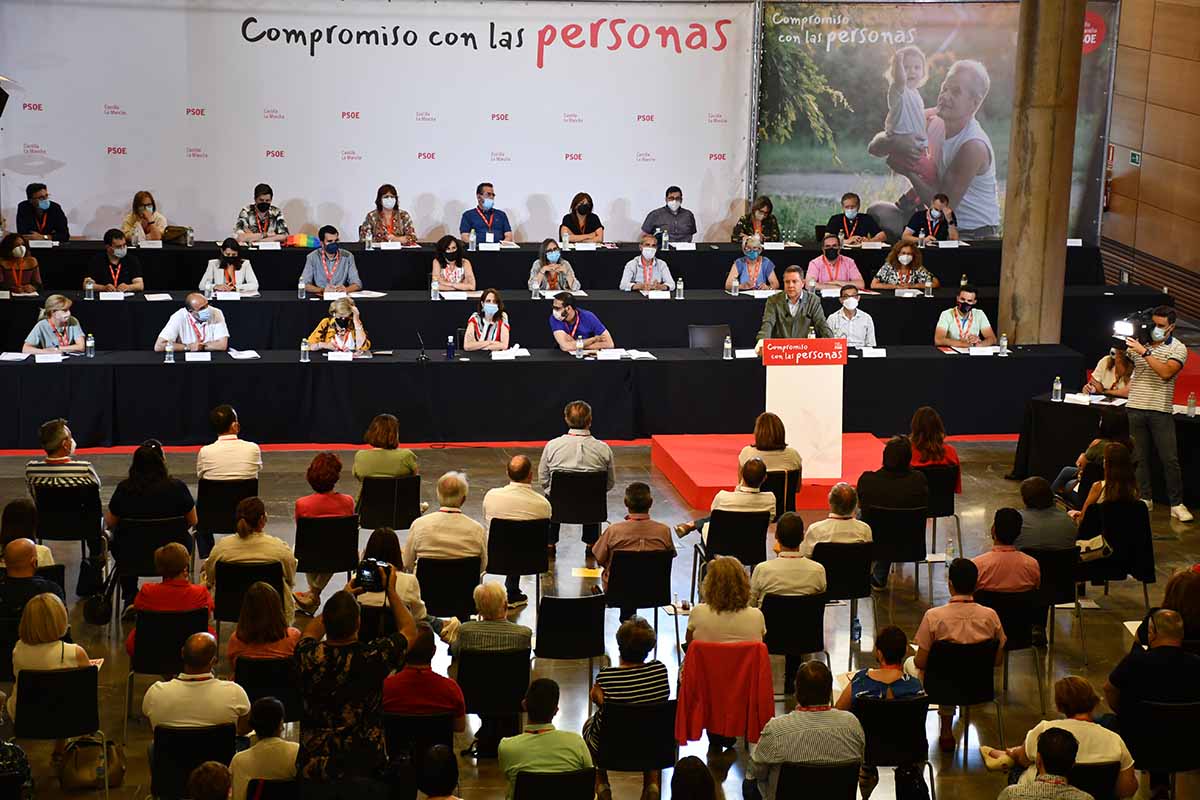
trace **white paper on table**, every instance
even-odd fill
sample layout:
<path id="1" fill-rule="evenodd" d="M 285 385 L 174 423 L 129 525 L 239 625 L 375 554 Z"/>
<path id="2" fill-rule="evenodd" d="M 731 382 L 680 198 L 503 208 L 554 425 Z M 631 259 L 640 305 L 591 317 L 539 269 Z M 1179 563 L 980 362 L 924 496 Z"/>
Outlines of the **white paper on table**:
<path id="1" fill-rule="evenodd" d="M 758 358 L 760 357 L 756 350 L 752 348 L 748 349 L 735 349 L 735 359 L 745 359 Z"/>
<path id="2" fill-rule="evenodd" d="M 136 245 L 142 249 L 162 249 L 163 244 L 161 240 L 145 240 Z"/>
<path id="3" fill-rule="evenodd" d="M 938 249 L 953 249 L 959 246 L 959 240 L 951 240 L 941 240 L 937 242 Z"/>
<path id="4" fill-rule="evenodd" d="M 670 290 L 642 290 L 641 293 L 642 294 L 649 299 L 654 300 L 667 300 L 671 299 L 671 294 Z"/>
<path id="5" fill-rule="evenodd" d="M 863 358 L 886 358 L 886 348 L 880 348 L 864 347 L 861 352 Z"/>
<path id="6" fill-rule="evenodd" d="M 1064 401 L 1068 403 L 1083 405 L 1090 405 L 1093 401 L 1093 395 L 1082 393 L 1066 393 L 1064 396 Z"/>
<path id="7" fill-rule="evenodd" d="M 581 252 L 589 252 L 597 250 L 598 246 L 597 242 L 580 242 L 573 245 L 574 249 Z"/>
<path id="8" fill-rule="evenodd" d="M 763 242 L 763 249 L 766 251 L 779 251 L 785 249 L 785 242 Z"/>
<path id="9" fill-rule="evenodd" d="M 696 244 L 693 242 L 677 242 L 670 244 L 672 248 L 678 251 L 696 251 Z"/>
<path id="10" fill-rule="evenodd" d="M 973 346 L 968 349 L 969 355 L 974 356 L 992 356 L 998 354 L 999 350 L 998 346 Z"/>
<path id="11" fill-rule="evenodd" d="M 1127 402 L 1127 398 L 1121 397 L 1106 397 L 1097 401 L 1098 404 L 1116 407 L 1124 406 Z"/>
<path id="12" fill-rule="evenodd" d="M 257 242 L 254 246 L 259 250 L 281 250 L 281 243 L 277 241 L 272 241 L 270 242 Z"/>
<path id="13" fill-rule="evenodd" d="M 168 293 L 148 293 L 143 296 L 146 301 L 172 301 L 172 296 Z"/>
<path id="14" fill-rule="evenodd" d="M 257 359 L 261 357 L 256 350 L 238 350 L 233 348 L 229 348 L 228 352 L 231 357 L 236 360 L 242 360 Z"/>
<path id="15" fill-rule="evenodd" d="M 327 351 L 325 354 L 328 361 L 335 362 L 349 362 L 353 361 L 354 353 L 350 351 Z"/>
<path id="16" fill-rule="evenodd" d="M 6 300 L 11 298 L 11 292 L 8 290 L 0 290 L 0 299 Z"/>
<path id="17" fill-rule="evenodd" d="M 519 249 L 520 245 L 518 243 L 509 241 L 501 241 L 500 245 L 502 249 Z"/>
<path id="18" fill-rule="evenodd" d="M 542 295 L 543 299 L 553 300 L 556 296 L 565 290 L 540 290 Z M 584 297 L 588 296 L 586 292 L 582 290 L 575 290 L 570 292 L 571 295 L 577 297 Z"/>
<path id="19" fill-rule="evenodd" d="M 914 298 L 923 296 L 923 291 L 919 289 L 895 289 L 895 296 L 901 298 Z"/>
<path id="20" fill-rule="evenodd" d="M 763 290 L 742 290 L 739 294 L 747 295 L 756 299 L 767 299 L 778 293 L 781 290 L 773 289 L 765 289 Z"/>
<path id="21" fill-rule="evenodd" d="M 598 360 L 619 360 L 626 354 L 626 350 L 622 348 L 606 348 L 598 351 Z"/>
<path id="22" fill-rule="evenodd" d="M 965 348 L 956 346 L 952 346 L 950 349 L 958 354 L 968 354 L 971 348 Z"/>
<path id="23" fill-rule="evenodd" d="M 350 298 L 363 299 L 367 299 L 380 298 L 386 296 L 386 292 L 381 292 L 369 290 L 362 290 L 350 293 Z"/>
<path id="24" fill-rule="evenodd" d="M 629 357 L 634 360 L 657 360 L 655 356 L 651 352 L 633 349 L 626 351 Z"/>
<path id="25" fill-rule="evenodd" d="M 1066 243 L 1067 247 L 1083 247 L 1083 242 L 1082 238 L 1068 238 Z"/>
<path id="26" fill-rule="evenodd" d="M 402 250 L 405 246 L 404 242 L 377 242 L 374 246 L 375 249 L 384 250 Z"/>
<path id="27" fill-rule="evenodd" d="M 215 295 L 215 299 L 219 301 L 240 301 L 241 297 L 240 293 L 236 291 L 218 291 L 214 293 Z"/>
<path id="28" fill-rule="evenodd" d="M 820 296 L 823 298 L 832 298 L 837 299 L 840 295 L 840 288 L 827 288 L 820 290 Z"/>
<path id="29" fill-rule="evenodd" d="M 322 294 L 322 300 L 329 301 L 340 299 L 347 297 L 347 293 L 343 291 L 324 291 Z"/>
<path id="30" fill-rule="evenodd" d="M 25 360 L 29 354 L 20 352 L 4 352 L 0 354 L 0 361 L 6 361 L 17 362 Z"/>
<path id="31" fill-rule="evenodd" d="M 99 300 L 106 301 L 116 301 L 125 299 L 125 293 L 118 291 L 101 291 L 98 295 Z"/>
<path id="32" fill-rule="evenodd" d="M 496 242 L 479 242 L 477 245 L 479 251 L 499 251 L 501 248 L 500 243 Z"/>
<path id="33" fill-rule="evenodd" d="M 11 297 L 37 297 L 39 292 L 14 292 L 9 293 Z"/>
<path id="34" fill-rule="evenodd" d="M 442 291 L 439 293 L 442 300 L 466 300 L 468 295 L 467 291 Z"/>
<path id="35" fill-rule="evenodd" d="M 514 347 L 507 350 L 497 351 L 491 351 L 490 355 L 492 360 L 508 361 L 515 360 L 517 354 Z"/>
<path id="36" fill-rule="evenodd" d="M 886 242 L 872 241 L 866 241 L 861 244 L 861 248 L 865 250 L 881 250 L 886 246 Z"/>
<path id="37" fill-rule="evenodd" d="M 42 240 L 28 240 L 28 246 L 33 249 L 50 248 L 54 246 L 57 242 L 53 240 L 42 239 Z"/>
<path id="38" fill-rule="evenodd" d="M 64 359 L 64 355 L 61 353 L 51 353 L 49 354 L 35 354 L 35 363 L 61 363 Z"/>

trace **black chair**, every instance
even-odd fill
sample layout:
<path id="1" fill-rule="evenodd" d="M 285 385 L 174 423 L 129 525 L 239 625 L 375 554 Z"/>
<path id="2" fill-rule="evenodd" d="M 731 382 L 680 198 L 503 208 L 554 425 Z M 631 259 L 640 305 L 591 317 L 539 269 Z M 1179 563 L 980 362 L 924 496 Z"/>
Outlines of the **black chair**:
<path id="1" fill-rule="evenodd" d="M 858 792 L 858 779 L 861 762 L 850 762 L 845 764 L 825 765 L 815 765 L 787 763 L 781 765 L 775 796 L 781 800 L 804 797 L 819 798 L 823 800 L 856 800 Z"/>
<path id="2" fill-rule="evenodd" d="M 159 575 L 154 559 L 155 550 L 169 543 L 180 543 L 194 556 L 195 543 L 185 518 L 181 517 L 142 519 L 122 518 L 114 537 L 114 550 L 116 570 L 120 577 L 155 577 Z M 121 581 L 118 580 L 115 593 L 114 614 L 119 614 L 123 604 Z M 119 626 L 113 625 L 115 631 Z"/>
<path id="3" fill-rule="evenodd" d="M 674 734 L 677 700 L 669 700 L 661 703 L 605 703 L 600 720 L 599 747 L 596 757 L 596 764 L 607 771 L 644 772 L 669 768 L 676 764 L 678 749 Z"/>
<path id="4" fill-rule="evenodd" d="M 1039 617 L 1043 608 L 1048 608 L 1047 638 L 1050 645 L 1054 643 L 1056 606 L 1063 604 L 1073 604 L 1078 621 L 1080 641 L 1084 664 L 1088 665 L 1084 620 L 1078 595 L 1076 581 L 1079 562 L 1079 552 L 1076 547 L 1055 550 L 1047 549 L 1028 549 L 1021 551 L 1037 560 L 1040 570 L 1040 583 L 1038 605 Z"/>
<path id="5" fill-rule="evenodd" d="M 1134 705 L 1129 716 L 1129 725 L 1122 721 L 1122 736 L 1134 758 L 1137 770 L 1170 773 L 1170 797 L 1175 798 L 1175 778 L 1177 772 L 1188 772 L 1200 769 L 1200 751 L 1188 734 L 1200 724 L 1200 702 L 1186 703 L 1168 703 L 1143 701 Z"/>
<path id="6" fill-rule="evenodd" d="M 214 596 L 214 617 L 216 628 L 216 639 L 220 643 L 220 622 L 238 622 L 245 593 L 253 584 L 260 581 L 270 584 L 279 594 L 281 601 L 286 602 L 282 563 L 276 562 L 233 563 L 219 560 L 215 565 Z"/>
<path id="7" fill-rule="evenodd" d="M 22 670 L 19 680 L 14 727 L 14 739 L 57 740 L 99 733 L 102 741 L 108 741 L 100 727 L 98 701 L 98 667 L 91 666 L 57 670 Z M 102 764 L 107 777 L 107 747 L 102 747 Z M 104 790 L 105 799 L 110 795 L 106 779 Z"/>
<path id="8" fill-rule="evenodd" d="M 519 772 L 514 785 L 514 800 L 545 800 L 549 798 L 556 800 L 593 800 L 595 793 L 595 769 L 590 767 L 574 771 L 553 773 Z"/>
<path id="9" fill-rule="evenodd" d="M 562 524 L 599 525 L 607 522 L 607 508 L 608 476 L 607 472 L 570 472 L 554 471 L 551 476 L 551 487 L 549 497 L 552 507 L 551 523 Z"/>
<path id="10" fill-rule="evenodd" d="M 365 605 L 360 605 L 360 619 L 359 640 L 368 641 L 395 633 L 397 630 L 393 613 L 390 607 Z"/>
<path id="11" fill-rule="evenodd" d="M 731 337 L 731 327 L 727 324 L 705 325 L 697 325 L 689 324 L 687 328 L 689 345 L 689 349 L 708 349 L 723 352 L 724 341 L 727 337 Z"/>
<path id="12" fill-rule="evenodd" d="M 13 671 L 12 660 L 13 649 L 19 640 L 19 618 L 13 617 L 0 617 L 0 683 L 10 683 L 15 680 Z"/>
<path id="13" fill-rule="evenodd" d="M 272 780 L 256 778 L 248 781 L 246 794 L 247 800 L 300 800 L 301 795 L 298 781 L 292 780 Z"/>
<path id="14" fill-rule="evenodd" d="M 548 540 L 549 520 L 513 520 L 493 518 L 490 523 L 488 537 L 488 574 L 511 576 L 534 575 L 535 600 L 534 607 L 539 608 L 541 595 L 541 575 L 549 571 L 549 559 L 546 544 Z"/>
<path id="15" fill-rule="evenodd" d="M 359 528 L 358 516 L 314 518 L 303 517 L 296 520 L 296 535 L 294 551 L 297 561 L 297 571 L 308 573 L 331 573 L 346 572 L 349 577 L 359 562 L 358 544 Z"/>
<path id="16" fill-rule="evenodd" d="M 764 640 L 770 654 L 786 656 L 785 671 L 789 662 L 796 661 L 809 654 L 822 653 L 825 657 L 827 666 L 832 663 L 824 641 L 824 615 L 827 599 L 825 594 L 801 595 L 788 596 L 768 594 L 762 598 L 761 608 L 767 630 Z M 785 686 L 790 685 L 792 676 L 785 676 Z"/>
<path id="17" fill-rule="evenodd" d="M 609 568 L 609 582 L 605 593 L 606 603 L 609 608 L 653 608 L 653 627 L 658 631 L 658 614 L 660 606 L 672 606 L 671 571 L 675 551 L 637 551 L 619 550 L 613 552 Z M 679 659 L 681 643 L 678 621 L 678 609 L 671 608 L 675 624 L 677 659 Z M 654 653 L 657 658 L 657 639 Z"/>
<path id="18" fill-rule="evenodd" d="M 590 687 L 594 672 L 594 659 L 605 655 L 604 624 L 606 597 L 602 594 L 592 594 L 579 597 L 565 597 L 547 596 L 542 599 L 537 618 L 535 657 L 541 659 L 588 660 L 588 669 L 586 685 Z M 589 691 L 589 714 L 592 705 Z"/>
<path id="19" fill-rule="evenodd" d="M 216 480 L 200 479 L 198 483 L 196 502 L 196 509 L 198 520 L 196 528 L 200 556 L 205 559 L 212 549 L 215 534 L 230 534 L 236 532 L 236 507 L 243 499 L 258 496 L 259 482 L 257 478 L 240 480 Z"/>
<path id="20" fill-rule="evenodd" d="M 128 721 L 131 713 L 134 675 L 174 675 L 182 671 L 182 647 L 191 634 L 208 631 L 209 613 L 207 607 L 188 611 L 174 612 L 138 611 L 133 654 L 130 663 L 130 668 L 126 678 L 125 707 L 122 736 L 122 743 L 127 742 Z"/>
<path id="21" fill-rule="evenodd" d="M 37 528 L 36 534 L 38 543 L 49 541 L 80 541 L 81 557 L 86 556 L 85 542 L 90 538 L 99 538 L 103 533 L 104 528 L 102 508 L 98 486 L 93 485 L 63 487 L 33 486 L 33 499 L 38 511 Z"/>
<path id="22" fill-rule="evenodd" d="M 530 682 L 530 649 L 511 652 L 491 653 L 462 652 L 457 656 L 458 665 L 455 679 L 463 693 L 467 712 L 480 715 L 519 715 L 522 711 L 522 703 Z"/>
<path id="23" fill-rule="evenodd" d="M 413 521 L 421 516 L 420 499 L 421 475 L 415 474 L 401 477 L 368 477 L 363 479 L 356 507 L 360 527 L 367 529 L 390 527 L 397 531 L 409 529 Z"/>
<path id="24" fill-rule="evenodd" d="M 473 592 L 480 581 L 480 557 L 455 559 L 418 558 L 416 568 L 416 576 L 421 589 L 421 596 L 430 615 L 442 617 L 456 616 L 460 621 L 468 621 L 475 612 Z"/>
<path id="25" fill-rule="evenodd" d="M 768 511 L 754 512 L 713 510 L 711 515 L 706 539 L 694 544 L 690 599 L 695 603 L 697 583 L 702 581 L 707 562 L 720 555 L 733 556 L 752 571 L 754 567 L 766 560 L 766 537 L 771 515 Z"/>
<path id="26" fill-rule="evenodd" d="M 1082 507 L 1082 502 L 1088 495 L 1093 484 L 1103 479 L 1103 464 L 1101 460 L 1096 462 L 1087 462 L 1085 466 L 1078 474 L 1078 483 L 1075 492 L 1081 499 L 1078 507 Z"/>
<path id="27" fill-rule="evenodd" d="M 942 641 L 935 642 L 928 656 L 924 679 L 924 686 L 930 701 L 940 706 L 962 706 L 964 739 L 962 748 L 964 769 L 967 762 L 971 706 L 990 702 L 995 706 L 1000 742 L 1000 749 L 1004 748 L 1004 731 L 1001 705 L 996 696 L 994 684 L 994 671 L 999 641 L 993 640 L 974 644 L 961 644 Z"/>
<path id="28" fill-rule="evenodd" d="M 1109 583 L 1132 578 L 1142 583 L 1145 610 L 1149 613 L 1148 585 L 1156 582 L 1156 569 L 1149 512 L 1145 504 L 1138 500 L 1123 501 L 1107 501 L 1091 505 L 1080 522 L 1078 538 L 1087 539 L 1102 534 L 1112 549 L 1111 556 L 1079 565 L 1080 580 L 1103 581 L 1107 592 Z"/>
<path id="29" fill-rule="evenodd" d="M 394 762 L 399 759 L 408 758 L 416 765 L 431 746 L 442 745 L 453 748 L 455 717 L 449 714 L 437 715 L 406 715 L 383 713 L 382 718 L 388 759 Z"/>
<path id="30" fill-rule="evenodd" d="M 1120 772 L 1120 762 L 1106 762 L 1097 764 L 1080 764 L 1076 763 L 1067 776 L 1070 785 L 1091 795 L 1094 800 L 1118 800 L 1116 792 L 1116 785 Z"/>
<path id="31" fill-rule="evenodd" d="M 465 343 L 466 327 L 461 327 L 456 329 L 456 344 L 459 352 L 463 352 L 465 349 Z"/>
<path id="32" fill-rule="evenodd" d="M 181 800 L 187 797 L 186 787 L 189 776 L 196 767 L 207 761 L 215 761 L 228 766 L 235 752 L 235 725 L 231 723 L 222 725 L 194 728 L 173 727 L 166 725 L 158 725 L 153 731 L 153 754 L 151 766 L 151 794 L 158 800 Z"/>
<path id="33" fill-rule="evenodd" d="M 974 598 L 978 604 L 994 609 L 1000 619 L 1006 638 L 1003 669 L 1003 688 L 1006 694 L 1008 689 L 1009 657 L 1010 652 L 1025 650 L 1031 653 L 1039 694 L 1041 712 L 1044 716 L 1046 712 L 1044 689 L 1038 652 L 1033 648 L 1032 633 L 1033 625 L 1037 621 L 1040 591 L 1034 589 L 1022 592 L 975 591 Z"/>
<path id="34" fill-rule="evenodd" d="M 66 587 L 66 568 L 65 564 L 58 563 L 37 567 L 35 574 L 39 577 L 50 581 L 65 589 Z M 6 567 L 0 566 L 0 581 L 3 581 L 7 575 Z"/>
<path id="35" fill-rule="evenodd" d="M 295 660 L 291 658 L 257 658 L 250 656 L 241 656 L 235 661 L 234 681 L 245 690 L 251 704 L 264 697 L 274 697 L 283 704 L 285 711 L 284 722 L 300 721 L 302 714 L 302 706 L 300 686 L 300 678 Z"/>
<path id="36" fill-rule="evenodd" d="M 889 575 L 889 583 L 899 564 L 914 563 L 914 594 L 919 597 L 919 564 L 928 564 L 925 534 L 927 508 L 902 509 L 879 507 L 869 507 L 862 510 L 862 520 L 871 526 L 875 560 L 890 561 L 893 569 Z M 889 621 L 894 611 L 894 589 L 889 585 Z M 929 587 L 931 599 L 933 594 L 932 579 L 932 566 L 929 570 Z"/>
<path id="37" fill-rule="evenodd" d="M 929 773 L 929 786 L 933 800 L 937 800 L 933 770 L 928 758 L 928 742 L 926 732 L 926 720 L 931 701 L 925 694 L 914 696 L 889 700 L 871 697 L 859 697 L 854 700 L 852 711 L 862 724 L 866 739 L 864 763 L 874 767 L 896 767 L 911 764 L 924 764 Z"/>
<path id="38" fill-rule="evenodd" d="M 858 599 L 871 597 L 874 609 L 874 602 L 870 584 L 871 566 L 873 555 L 873 542 L 841 543 L 822 542 L 815 545 L 812 555 L 812 559 L 825 567 L 827 586 L 825 596 L 828 601 L 850 600 L 850 620 L 858 619 Z M 853 665 L 853 646 L 848 648 L 848 669 Z"/>
<path id="39" fill-rule="evenodd" d="M 787 512 L 796 512 L 795 497 L 800 488 L 802 479 L 802 470 L 785 471 L 777 470 L 767 472 L 765 481 L 759 490 L 763 492 L 770 492 L 774 495 L 776 502 L 776 518 Z"/>
<path id="40" fill-rule="evenodd" d="M 929 491 L 927 517 L 931 522 L 930 552 L 937 552 L 937 523 L 939 518 L 952 518 L 956 527 L 958 550 L 960 557 L 964 554 L 961 532 L 961 521 L 956 512 L 956 489 L 960 475 L 960 466 L 956 464 L 940 464 L 912 468 L 926 475 Z"/>

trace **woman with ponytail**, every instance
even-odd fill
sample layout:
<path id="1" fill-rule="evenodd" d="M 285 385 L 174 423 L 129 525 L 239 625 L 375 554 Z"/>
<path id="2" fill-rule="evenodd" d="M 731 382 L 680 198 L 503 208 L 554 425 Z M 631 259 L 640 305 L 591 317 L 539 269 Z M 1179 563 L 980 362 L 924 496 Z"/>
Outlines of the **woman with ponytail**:
<path id="1" fill-rule="evenodd" d="M 283 608 L 286 624 L 291 625 L 294 620 L 295 609 L 293 591 L 297 563 L 291 548 L 280 539 L 264 532 L 268 519 L 263 501 L 256 496 L 241 500 L 236 509 L 236 535 L 225 536 L 216 543 L 203 567 L 203 574 L 206 585 L 215 592 L 216 564 L 223 560 L 232 563 L 281 563 L 283 572 Z"/>

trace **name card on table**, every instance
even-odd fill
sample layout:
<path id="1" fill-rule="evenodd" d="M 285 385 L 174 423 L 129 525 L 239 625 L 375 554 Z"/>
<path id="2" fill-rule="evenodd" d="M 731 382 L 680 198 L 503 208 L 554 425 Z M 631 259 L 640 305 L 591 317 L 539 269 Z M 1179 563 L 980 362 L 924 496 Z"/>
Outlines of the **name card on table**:
<path id="1" fill-rule="evenodd" d="M 597 359 L 602 361 L 609 360 L 620 360 L 626 353 L 625 349 L 621 348 L 606 348 L 598 351 Z"/>
<path id="2" fill-rule="evenodd" d="M 938 247 L 942 249 L 954 249 L 959 247 L 960 242 L 957 240 L 942 240 L 938 242 Z"/>
<path id="3" fill-rule="evenodd" d="M 52 354 L 35 354 L 35 363 L 41 364 L 44 363 L 61 363 L 64 359 L 64 355 L 61 353 L 54 353 Z"/>
<path id="4" fill-rule="evenodd" d="M 823 298 L 830 298 L 837 299 L 840 295 L 840 288 L 827 288 L 820 290 L 820 296 Z"/>
<path id="5" fill-rule="evenodd" d="M 501 248 L 500 242 L 481 242 L 477 244 L 479 251 L 493 251 L 498 252 Z"/>
<path id="6" fill-rule="evenodd" d="M 823 365 L 845 365 L 847 361 L 847 348 L 845 339 L 763 339 L 763 362 L 764 366 Z"/>
<path id="7" fill-rule="evenodd" d="M 1082 238 L 1067 238 L 1067 247 L 1083 247 L 1083 242 Z"/>
<path id="8" fill-rule="evenodd" d="M 573 249 L 582 252 L 596 251 L 598 246 L 596 242 L 581 242 L 573 244 Z"/>
<path id="9" fill-rule="evenodd" d="M 143 296 L 146 301 L 169 301 L 173 299 L 169 293 L 148 293 Z"/>
<path id="10" fill-rule="evenodd" d="M 739 295 L 748 296 L 757 299 L 767 299 L 778 293 L 781 290 L 773 289 L 763 289 L 761 290 L 742 290 Z"/>
<path id="11" fill-rule="evenodd" d="M 405 246 L 403 242 L 378 242 L 374 244 L 375 249 L 384 250 L 402 250 Z"/>
<path id="12" fill-rule="evenodd" d="M 59 244 L 57 241 L 45 239 L 39 240 L 29 240 L 27 243 L 31 249 L 51 248 Z"/>
<path id="13" fill-rule="evenodd" d="M 21 352 L 4 352 L 0 354 L 0 362 L 18 362 L 23 361 L 27 358 L 29 354 Z"/>
<path id="14" fill-rule="evenodd" d="M 323 300 L 330 301 L 347 297 L 346 291 L 323 291 Z"/>
<path id="15" fill-rule="evenodd" d="M 211 362 L 212 353 L 208 351 L 187 351 L 184 355 L 185 362 Z"/>
<path id="16" fill-rule="evenodd" d="M 98 299 L 102 301 L 120 301 L 125 299 L 125 293 L 118 291 L 101 291 L 98 295 Z"/>
<path id="17" fill-rule="evenodd" d="M 441 291 L 439 294 L 442 300 L 466 300 L 469 294 L 465 291 Z"/>
<path id="18" fill-rule="evenodd" d="M 672 294 L 670 290 L 644 290 L 641 294 L 652 300 L 667 300 L 671 299 Z"/>
<path id="19" fill-rule="evenodd" d="M 759 353 L 753 348 L 748 349 L 736 349 L 734 354 L 736 359 L 742 359 L 759 358 Z"/>
<path id="20" fill-rule="evenodd" d="M 781 251 L 785 249 L 785 242 L 764 242 L 763 249 L 769 251 Z"/>
<path id="21" fill-rule="evenodd" d="M 354 356 L 353 352 L 347 351 L 328 351 L 326 354 L 327 360 L 331 362 L 352 362 Z"/>
<path id="22" fill-rule="evenodd" d="M 881 348 L 863 347 L 861 353 L 863 358 L 882 358 L 886 357 L 886 348 Z"/>
<path id="23" fill-rule="evenodd" d="M 11 292 L 8 290 L 2 290 L 0 293 L 0 299 L 6 300 L 11 298 Z"/>
<path id="24" fill-rule="evenodd" d="M 277 241 L 271 241 L 269 242 L 261 241 L 253 244 L 259 250 L 281 250 L 281 243 Z"/>
<path id="25" fill-rule="evenodd" d="M 217 291 L 215 294 L 215 299 L 221 301 L 240 301 L 241 297 L 240 293 L 236 291 Z"/>
<path id="26" fill-rule="evenodd" d="M 886 242 L 872 241 L 866 241 L 861 244 L 861 249 L 868 250 L 881 250 L 886 246 Z"/>
<path id="27" fill-rule="evenodd" d="M 553 300 L 556 296 L 565 290 L 540 290 L 543 299 Z M 580 290 L 574 290 L 569 292 L 572 296 L 579 297 L 584 297 L 588 296 L 586 291 Z"/>
<path id="28" fill-rule="evenodd" d="M 678 251 L 696 251 L 696 244 L 693 242 L 679 242 L 671 244 L 672 248 Z"/>
<path id="29" fill-rule="evenodd" d="M 973 346 L 967 349 L 970 356 L 992 356 L 998 354 L 999 350 L 998 346 Z"/>
<path id="30" fill-rule="evenodd" d="M 161 240 L 144 240 L 138 244 L 138 247 L 142 249 L 162 249 L 163 243 Z"/>

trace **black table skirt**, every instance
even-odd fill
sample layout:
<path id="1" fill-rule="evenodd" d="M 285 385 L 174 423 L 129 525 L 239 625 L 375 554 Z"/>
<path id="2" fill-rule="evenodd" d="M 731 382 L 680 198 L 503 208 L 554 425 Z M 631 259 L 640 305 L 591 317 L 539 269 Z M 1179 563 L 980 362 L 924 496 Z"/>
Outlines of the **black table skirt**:
<path id="1" fill-rule="evenodd" d="M 422 365 L 412 350 L 350 363 L 330 363 L 317 353 L 310 364 L 299 364 L 297 351 L 266 351 L 260 360 L 239 362 L 219 352 L 210 363 L 163 364 L 161 353 L 99 353 L 95 359 L 73 358 L 62 364 L 0 363 L 0 374 L 10 396 L 8 422 L 0 430 L 0 448 L 36 449 L 38 425 L 49 417 L 66 416 L 81 447 L 136 444 L 152 436 L 172 445 L 209 442 L 208 411 L 217 404 L 231 402 L 238 410 L 245 436 L 261 443 L 358 443 L 374 414 L 390 411 L 401 419 L 401 438 L 406 441 L 537 441 L 562 433 L 562 407 L 573 399 L 585 399 L 594 406 L 596 435 L 620 441 L 660 434 L 748 432 L 765 404 L 765 369 L 757 359 L 721 360 L 718 352 L 660 348 L 654 361 L 577 362 L 571 355 L 541 350 L 515 362 L 497 362 L 478 352 L 465 361 L 447 362 L 440 351 Z M 913 410 L 924 403 L 938 407 L 953 434 L 1009 433 L 1020 428 L 1025 400 L 1050 384 L 1055 375 L 1082 373 L 1083 357 L 1064 346 L 1023 347 L 1005 359 L 947 355 L 931 347 L 894 348 L 885 359 L 851 359 L 844 383 L 844 430 L 885 435 L 907 430 Z"/>
<path id="2" fill-rule="evenodd" d="M 649 301 L 638 293 L 594 291 L 579 304 L 595 313 L 611 330 L 618 346 L 627 348 L 688 347 L 688 324 L 730 324 L 736 346 L 752 347 L 760 325 L 764 301 L 745 296 L 734 298 L 721 291 L 688 289 L 684 301 Z M 360 300 L 362 317 L 373 344 L 376 348 L 416 348 L 418 331 L 428 346 L 439 347 L 462 326 L 476 307 L 475 300 L 430 302 L 427 292 L 390 292 L 385 298 Z M 299 301 L 294 290 L 287 292 L 264 292 L 262 297 L 230 302 L 214 301 L 226 316 L 233 346 L 239 349 L 285 350 L 297 347 L 326 313 L 328 304 L 319 300 Z M 1111 321 L 1132 312 L 1167 300 L 1158 292 L 1141 286 L 1067 287 L 1064 299 L 1063 344 L 1095 359 L 1108 350 Z M 169 316 L 181 306 L 186 293 L 176 291 L 171 302 L 148 302 L 138 295 L 122 302 L 98 301 L 82 302 L 80 292 L 66 293 L 77 301 L 74 310 L 86 331 L 94 335 L 101 350 L 149 350 Z M 954 288 L 936 291 L 935 298 L 898 298 L 892 293 L 863 297 L 861 308 L 872 316 L 880 346 L 931 344 L 938 315 L 953 303 Z M 506 292 L 505 303 L 513 330 L 512 341 L 535 349 L 555 346 L 548 324 L 550 301 L 530 301 L 527 291 Z M 7 351 L 18 350 L 35 321 L 44 298 L 20 298 L 0 303 L 0 346 Z M 980 308 L 997 324 L 998 290 L 980 289 Z M 839 301 L 828 297 L 823 303 L 827 314 L 836 312 Z"/>
<path id="3" fill-rule="evenodd" d="M 349 243 L 344 247 L 353 253 L 365 288 L 377 290 L 428 290 L 434 248 L 364 252 L 358 243 Z M 197 288 L 209 259 L 218 256 L 216 243 L 199 242 L 191 248 L 166 244 L 162 249 L 131 250 L 141 262 L 148 290 Z M 978 286 L 999 286 L 1001 251 L 999 242 L 982 242 L 956 250 L 924 250 L 925 265 L 947 286 L 958 286 L 962 273 Z M 684 277 L 686 288 L 719 289 L 740 250 L 736 245 L 698 243 L 696 251 L 673 251 L 663 256 L 675 277 Z M 505 290 L 524 289 L 539 246 L 523 245 L 518 249 L 471 253 L 470 257 L 480 289 L 490 286 Z M 31 252 L 39 261 L 45 286 L 51 289 L 79 289 L 91 259 L 104 248 L 101 242 L 70 242 L 52 249 L 38 249 Z M 633 244 L 616 248 L 566 254 L 585 290 L 617 288 L 625 264 L 639 252 Z M 286 249 L 247 252 L 263 290 L 295 290 L 308 250 Z M 1067 285 L 1099 285 L 1104 281 L 1099 249 L 1094 247 L 1068 248 L 1066 281 Z M 821 252 L 813 248 L 793 248 L 765 253 L 781 271 L 790 264 L 804 266 Z M 889 251 L 851 249 L 846 252 L 855 259 L 865 279 L 869 282 Z"/>
<path id="4" fill-rule="evenodd" d="M 1101 411 L 1100 407 L 1051 402 L 1047 393 L 1027 401 L 1011 478 L 1022 479 L 1032 476 L 1040 476 L 1052 481 L 1063 467 L 1073 465 L 1079 455 L 1097 435 Z M 1185 502 L 1190 505 L 1200 504 L 1200 417 L 1191 418 L 1176 413 L 1175 418 L 1178 451 L 1183 477 Z M 1160 463 L 1157 458 L 1150 463 L 1155 500 L 1163 502 L 1167 501 Z M 1123 408 L 1115 408 L 1110 413 L 1124 413 Z"/>

